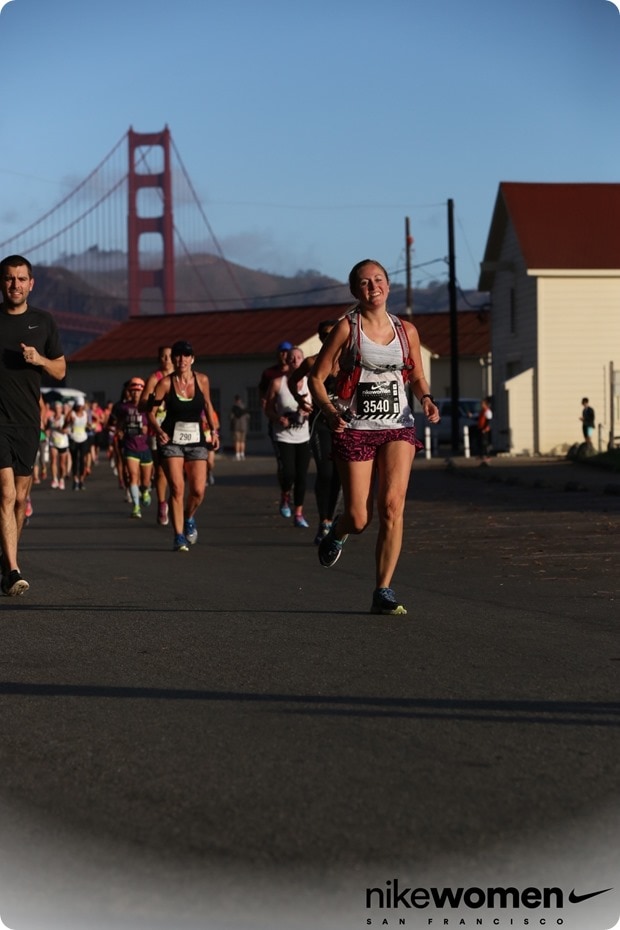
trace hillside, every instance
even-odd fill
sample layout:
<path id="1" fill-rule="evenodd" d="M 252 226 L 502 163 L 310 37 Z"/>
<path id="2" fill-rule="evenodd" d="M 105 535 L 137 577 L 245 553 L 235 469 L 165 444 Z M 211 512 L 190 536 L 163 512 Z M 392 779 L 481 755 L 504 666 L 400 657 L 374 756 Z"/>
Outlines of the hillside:
<path id="1" fill-rule="evenodd" d="M 278 276 L 226 262 L 216 256 L 204 254 L 178 260 L 176 267 L 177 308 L 181 312 L 289 307 L 344 302 L 350 297 L 347 284 L 327 277 L 314 270 L 300 271 L 292 277 Z M 36 290 L 36 304 L 43 308 L 118 321 L 127 319 L 127 270 L 124 256 L 116 253 L 91 252 L 82 256 L 64 259 L 67 266 L 39 267 L 35 268 Z M 413 313 L 446 312 L 449 306 L 447 283 L 432 281 L 428 288 L 413 290 Z M 405 313 L 406 293 L 404 286 L 393 284 L 390 297 L 390 309 L 396 313 Z M 459 296 L 459 308 L 465 309 L 478 306 L 486 301 L 487 295 L 472 291 Z M 161 313 L 160 295 L 154 294 L 143 301 L 142 311 L 147 314 Z"/>
<path id="2" fill-rule="evenodd" d="M 35 286 L 32 303 L 43 309 L 62 311 L 92 317 L 121 321 L 127 318 L 127 299 L 119 299 L 104 288 L 97 287 L 83 278 L 61 267 L 38 266 L 34 268 Z"/>

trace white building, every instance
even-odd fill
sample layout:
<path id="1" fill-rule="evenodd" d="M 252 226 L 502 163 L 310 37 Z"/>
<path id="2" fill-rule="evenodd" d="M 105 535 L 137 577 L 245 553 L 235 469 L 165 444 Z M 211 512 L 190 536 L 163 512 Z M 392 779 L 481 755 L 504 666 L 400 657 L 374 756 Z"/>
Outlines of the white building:
<path id="1" fill-rule="evenodd" d="M 491 294 L 491 345 L 493 361 L 494 446 L 518 454 L 562 454 L 582 439 L 580 418 L 582 397 L 587 397 L 595 410 L 602 448 L 606 448 L 612 431 L 612 414 L 619 432 L 618 399 L 611 396 L 610 369 L 620 369 L 620 184 L 568 183 L 503 183 L 499 187 L 478 286 Z"/>

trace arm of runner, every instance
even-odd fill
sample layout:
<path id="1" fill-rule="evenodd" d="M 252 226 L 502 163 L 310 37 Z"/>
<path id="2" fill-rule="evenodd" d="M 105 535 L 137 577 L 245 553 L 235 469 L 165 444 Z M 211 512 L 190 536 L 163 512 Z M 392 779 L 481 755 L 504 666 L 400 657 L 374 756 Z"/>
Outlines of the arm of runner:
<path id="1" fill-rule="evenodd" d="M 211 439 L 215 452 L 220 448 L 220 439 L 215 412 L 211 401 L 209 380 L 207 375 L 200 373 L 195 373 L 204 398 L 204 408 L 208 424 L 211 434 Z"/>
<path id="2" fill-rule="evenodd" d="M 154 401 L 146 412 L 147 420 L 160 443 L 165 444 L 170 441 L 170 437 L 165 433 L 157 419 L 157 412 L 160 402 L 164 399 L 170 388 L 171 381 L 170 376 L 166 376 L 159 381 L 151 395 Z M 145 392 L 147 387 L 145 383 Z"/>
<path id="3" fill-rule="evenodd" d="M 317 407 L 324 415 L 331 429 L 337 432 L 344 430 L 347 422 L 343 420 L 328 394 L 324 382 L 334 369 L 342 351 L 349 338 L 350 326 L 348 319 L 344 318 L 337 323 L 329 334 L 316 359 L 308 377 L 308 385 Z"/>
<path id="4" fill-rule="evenodd" d="M 41 355 L 35 347 L 20 343 L 24 359 L 28 363 L 42 368 L 44 372 L 56 380 L 60 381 L 66 376 L 66 360 L 64 356 L 60 356 L 55 359 L 49 359 Z"/>
<path id="5" fill-rule="evenodd" d="M 440 419 L 439 410 L 432 398 L 430 385 L 424 373 L 419 335 L 417 329 L 413 324 L 403 321 L 403 323 L 409 344 L 410 356 L 414 364 L 409 380 L 413 394 L 421 404 L 425 415 L 430 423 L 438 423 Z"/>

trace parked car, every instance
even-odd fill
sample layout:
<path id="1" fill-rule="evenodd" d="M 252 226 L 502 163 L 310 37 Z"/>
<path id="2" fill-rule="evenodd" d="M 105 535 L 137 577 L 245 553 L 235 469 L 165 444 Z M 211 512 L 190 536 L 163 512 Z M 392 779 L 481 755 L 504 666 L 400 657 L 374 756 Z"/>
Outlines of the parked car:
<path id="1" fill-rule="evenodd" d="M 439 409 L 441 419 L 439 423 L 433 425 L 428 423 L 422 411 L 415 412 L 414 416 L 418 438 L 423 442 L 425 441 L 425 427 L 429 426 L 431 431 L 431 441 L 433 449 L 441 445 L 452 445 L 452 398 L 436 398 L 435 402 Z M 469 427 L 472 452 L 475 448 L 477 424 L 477 419 L 480 412 L 481 404 L 480 399 L 472 398 L 461 398 L 458 405 L 459 419 L 459 443 L 463 444 L 463 430 L 465 426 Z"/>
<path id="2" fill-rule="evenodd" d="M 74 404 L 79 399 L 83 404 L 86 399 L 86 393 L 80 390 L 60 387 L 56 388 L 42 387 L 41 392 L 43 398 L 47 403 L 52 404 L 57 402 Z"/>

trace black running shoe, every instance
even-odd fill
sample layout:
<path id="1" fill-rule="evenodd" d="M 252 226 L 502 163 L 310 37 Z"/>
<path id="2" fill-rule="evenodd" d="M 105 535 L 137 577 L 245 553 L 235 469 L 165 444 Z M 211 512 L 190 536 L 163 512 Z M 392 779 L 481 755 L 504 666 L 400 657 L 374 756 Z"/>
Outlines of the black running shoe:
<path id="1" fill-rule="evenodd" d="M 391 588 L 378 588 L 373 593 L 372 603 L 370 613 L 398 616 L 407 614 L 407 610 L 403 605 L 399 603 L 394 592 Z"/>
<path id="2" fill-rule="evenodd" d="M 347 536 L 342 539 L 335 538 L 333 525 L 329 532 L 320 541 L 318 545 L 318 555 L 320 563 L 324 567 L 332 567 L 338 560 L 342 553 L 343 546 Z"/>
<path id="3" fill-rule="evenodd" d="M 13 597 L 23 595 L 29 588 L 29 584 L 21 575 L 18 570 L 13 570 L 7 575 L 3 576 L 2 581 L 0 586 L 3 593 L 7 596 Z"/>

